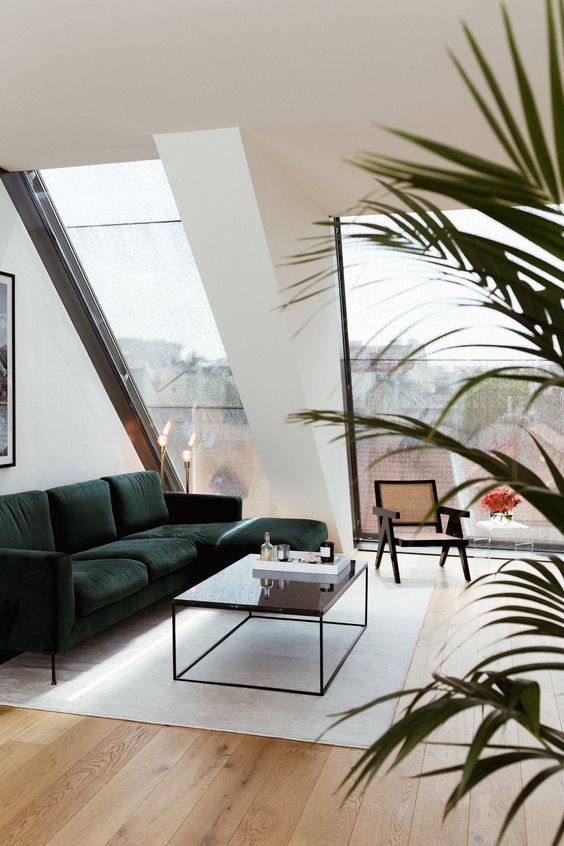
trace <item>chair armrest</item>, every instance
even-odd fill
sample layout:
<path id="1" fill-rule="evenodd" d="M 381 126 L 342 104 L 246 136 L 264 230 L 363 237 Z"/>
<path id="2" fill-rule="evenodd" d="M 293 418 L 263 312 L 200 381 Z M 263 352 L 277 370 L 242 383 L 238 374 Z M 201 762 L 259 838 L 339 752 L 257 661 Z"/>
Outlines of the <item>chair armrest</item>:
<path id="1" fill-rule="evenodd" d="M 466 510 L 449 507 L 445 506 L 442 506 L 437 509 L 437 513 L 462 518 L 466 518 L 470 517 L 470 512 Z"/>
<path id="2" fill-rule="evenodd" d="M 187 524 L 194 523 L 233 522 L 242 520 L 242 502 L 241 497 L 203 494 L 165 493 L 165 500 L 169 513 L 170 523 L 183 523 Z"/>
<path id="3" fill-rule="evenodd" d="M 372 510 L 373 514 L 383 517 L 394 519 L 400 519 L 400 512 L 396 512 L 379 506 L 373 506 Z"/>
<path id="4" fill-rule="evenodd" d="M 13 549 L 0 549 L 0 649 L 57 653 L 65 647 L 75 620 L 75 607 L 71 558 L 67 555 L 56 552 Z"/>

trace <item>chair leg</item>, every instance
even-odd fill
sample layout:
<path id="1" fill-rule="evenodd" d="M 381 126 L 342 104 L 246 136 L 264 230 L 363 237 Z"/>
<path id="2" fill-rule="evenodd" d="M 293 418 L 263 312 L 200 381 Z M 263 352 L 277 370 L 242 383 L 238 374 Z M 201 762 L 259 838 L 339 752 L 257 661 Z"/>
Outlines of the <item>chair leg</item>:
<path id="1" fill-rule="evenodd" d="M 447 559 L 449 548 L 448 546 L 443 546 L 439 562 L 439 567 L 444 567 Z"/>
<path id="2" fill-rule="evenodd" d="M 395 583 L 400 584 L 401 582 L 399 570 L 399 566 L 396 548 L 394 543 L 389 543 L 389 550 L 391 559 L 394 578 Z"/>
<path id="3" fill-rule="evenodd" d="M 386 532 L 382 531 L 379 536 L 377 552 L 375 561 L 375 565 L 376 569 L 380 568 L 386 540 Z"/>
<path id="4" fill-rule="evenodd" d="M 464 577 L 467 582 L 471 582 L 471 578 L 468 561 L 466 553 L 466 550 L 464 546 L 459 546 L 459 554 L 462 566 Z"/>
<path id="5" fill-rule="evenodd" d="M 56 657 L 55 653 L 51 653 L 51 671 L 52 679 L 51 683 L 52 685 L 56 685 L 57 684 L 56 675 Z"/>

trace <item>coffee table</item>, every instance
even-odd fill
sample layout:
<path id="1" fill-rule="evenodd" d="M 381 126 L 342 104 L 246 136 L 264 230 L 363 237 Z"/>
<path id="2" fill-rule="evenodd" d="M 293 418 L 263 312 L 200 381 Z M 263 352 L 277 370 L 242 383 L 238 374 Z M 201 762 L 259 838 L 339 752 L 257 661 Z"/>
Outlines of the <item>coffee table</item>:
<path id="1" fill-rule="evenodd" d="M 253 577 L 252 570 L 259 562 L 259 555 L 249 555 L 174 598 L 172 602 L 173 679 L 179 681 L 201 683 L 321 696 L 326 692 L 348 656 L 367 627 L 368 603 L 368 567 L 366 561 L 353 560 L 337 577 L 312 576 L 310 581 L 304 581 L 302 577 L 262 579 Z M 319 626 L 319 690 L 289 688 L 187 677 L 187 673 L 242 626 L 253 618 L 308 622 Z M 248 612 L 247 616 L 182 670 L 178 671 L 176 617 L 178 610 L 184 608 L 207 608 Z M 351 626 L 360 630 L 327 680 L 324 677 L 323 625 Z M 364 575 L 363 623 L 325 620 L 327 614 L 362 575 Z M 291 557 L 301 555 L 294 552 Z"/>

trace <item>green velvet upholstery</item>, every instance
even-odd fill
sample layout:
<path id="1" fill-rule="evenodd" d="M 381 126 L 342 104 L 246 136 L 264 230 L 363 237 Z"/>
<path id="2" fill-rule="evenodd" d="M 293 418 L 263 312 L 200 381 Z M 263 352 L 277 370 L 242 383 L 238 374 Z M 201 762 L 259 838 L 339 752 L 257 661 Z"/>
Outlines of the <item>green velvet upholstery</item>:
<path id="1" fill-rule="evenodd" d="M 139 561 L 131 560 L 107 559 L 105 560 L 87 560 L 73 561 L 72 567 L 73 573 L 73 581 L 77 616 L 82 617 L 98 609 L 118 601 L 148 586 L 148 575 L 146 566 Z"/>
<path id="2" fill-rule="evenodd" d="M 0 549 L 0 647 L 7 650 L 25 650 L 43 652 L 57 652 L 66 647 L 75 619 L 75 610 L 71 560 L 69 556 L 57 553 L 26 550 Z"/>
<path id="3" fill-rule="evenodd" d="M 111 497 L 114 516 L 119 536 L 126 535 L 168 522 L 169 516 L 160 483 L 159 475 L 154 471 L 142 471 L 135 473 L 131 473 L 105 477 L 110 487 Z"/>
<path id="4" fill-rule="evenodd" d="M 232 562 L 250 553 L 259 552 L 264 539 L 264 533 L 269 530 L 272 544 L 289 543 L 292 549 L 307 550 L 317 550 L 322 541 L 326 540 L 328 535 L 326 524 L 315 520 L 276 518 L 249 518 L 249 519 L 226 523 L 171 524 L 147 530 L 128 537 L 143 540 L 174 537 L 191 539 L 196 544 L 198 555 L 208 561 L 216 560 L 224 564 Z"/>
<path id="5" fill-rule="evenodd" d="M 101 608 L 83 617 L 77 617 L 66 646 L 67 648 L 96 633 L 103 630 L 164 597 L 168 597 L 172 594 L 176 594 L 212 575 L 212 571 L 199 565 L 193 565 L 169 574 L 149 584 L 146 588 L 110 605 Z"/>
<path id="6" fill-rule="evenodd" d="M 30 491 L 22 493 L 0 496 L 0 544 L 2 548 L 52 551 L 56 549 L 50 519 L 48 499 L 46 493 L 42 491 Z"/>
<path id="7" fill-rule="evenodd" d="M 142 562 L 146 567 L 150 582 L 196 561 L 197 557 L 197 551 L 193 541 L 184 538 L 174 537 L 163 539 L 123 539 L 78 553 L 73 556 L 73 561 L 113 559 L 131 559 Z"/>
<path id="8" fill-rule="evenodd" d="M 232 496 L 205 494 L 165 493 L 164 496 L 169 515 L 168 522 L 173 523 L 190 524 L 216 522 L 233 522 L 242 520 L 242 501 L 240 496 Z"/>
<path id="9" fill-rule="evenodd" d="M 113 541 L 118 537 L 112 510 L 109 484 L 102 480 L 93 480 L 85 482 L 56 487 L 47 491 L 56 546 L 57 550 L 71 553 Z"/>
<path id="10" fill-rule="evenodd" d="M 238 558 L 252 552 L 259 552 L 264 539 L 264 533 L 269 531 L 272 545 L 288 543 L 292 549 L 317 551 L 322 541 L 327 540 L 328 532 L 326 524 L 319 521 L 307 519 L 277 518 L 251 518 L 240 522 L 226 530 L 218 541 L 217 548 L 221 550 L 228 550 L 230 559 L 234 554 Z"/>

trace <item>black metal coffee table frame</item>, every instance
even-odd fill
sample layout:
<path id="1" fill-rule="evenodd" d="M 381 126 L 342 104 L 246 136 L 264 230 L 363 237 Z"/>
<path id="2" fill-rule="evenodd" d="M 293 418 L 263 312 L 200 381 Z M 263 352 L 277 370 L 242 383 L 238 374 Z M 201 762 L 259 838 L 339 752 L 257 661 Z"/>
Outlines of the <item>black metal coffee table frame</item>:
<path id="1" fill-rule="evenodd" d="M 342 593 L 333 605 L 320 611 L 316 614 L 301 614 L 297 616 L 289 612 L 281 611 L 275 614 L 264 614 L 249 610 L 247 616 L 197 658 L 178 673 L 177 666 L 177 651 L 176 618 L 177 608 L 195 607 L 191 603 L 174 598 L 172 604 L 173 680 L 184 682 L 264 690 L 270 691 L 320 696 L 325 694 L 349 655 L 367 627 L 368 607 L 368 566 L 364 566 L 364 623 L 359 623 L 324 620 L 325 615 L 342 597 Z M 315 691 L 310 690 L 231 682 L 216 681 L 184 677 L 188 672 L 247 622 L 252 619 L 270 619 L 297 622 L 317 623 L 319 627 L 319 690 Z M 359 628 L 359 632 L 352 642 L 327 681 L 324 684 L 324 658 L 323 637 L 324 625 L 335 625 Z M 357 577 L 352 579 L 348 585 L 349 588 L 362 573 L 362 568 Z M 239 609 L 225 609 L 220 606 L 214 606 L 223 610 L 241 610 Z"/>

